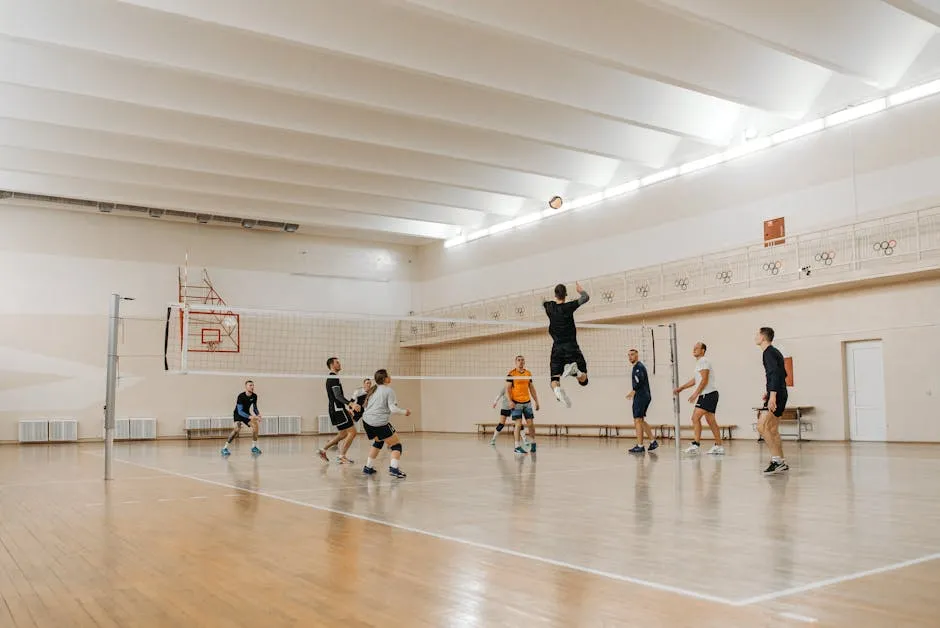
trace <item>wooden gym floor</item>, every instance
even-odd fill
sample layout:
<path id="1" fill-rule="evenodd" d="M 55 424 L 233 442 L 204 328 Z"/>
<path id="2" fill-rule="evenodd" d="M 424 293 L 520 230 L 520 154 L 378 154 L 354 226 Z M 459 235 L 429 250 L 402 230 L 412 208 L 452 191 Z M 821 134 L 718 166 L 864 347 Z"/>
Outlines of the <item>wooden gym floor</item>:
<path id="1" fill-rule="evenodd" d="M 251 458 L 248 439 L 237 440 L 229 460 L 219 457 L 219 440 L 116 444 L 115 481 L 103 482 L 103 445 L 0 446 L 0 626 L 341 626 L 345 627 L 544 626 L 937 626 L 940 568 L 940 447 L 923 445 L 785 444 L 791 471 L 786 476 L 762 477 L 768 453 L 755 441 L 733 440 L 724 458 L 680 459 L 668 442 L 656 456 L 627 456 L 628 440 L 540 439 L 537 456 L 515 457 L 506 435 L 495 449 L 477 436 L 403 434 L 405 481 L 387 476 L 387 452 L 380 459 L 380 473 L 370 478 L 360 474 L 367 443 L 353 445 L 354 466 L 324 465 L 315 455 L 318 437 L 262 439 L 263 456 Z"/>

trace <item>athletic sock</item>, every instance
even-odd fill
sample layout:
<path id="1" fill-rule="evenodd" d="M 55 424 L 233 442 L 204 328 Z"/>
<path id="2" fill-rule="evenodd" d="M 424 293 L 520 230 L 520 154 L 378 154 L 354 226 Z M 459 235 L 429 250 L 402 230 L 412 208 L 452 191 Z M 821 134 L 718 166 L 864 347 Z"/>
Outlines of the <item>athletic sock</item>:
<path id="1" fill-rule="evenodd" d="M 252 443 L 254 448 L 258 448 L 258 442 L 257 440 L 253 440 Z"/>
<path id="2" fill-rule="evenodd" d="M 370 469 L 374 467 L 375 458 L 368 457 L 365 466 Z"/>
<path id="3" fill-rule="evenodd" d="M 399 467 L 400 460 L 398 459 L 392 458 L 390 462 L 390 464 L 391 468 L 398 469 Z"/>

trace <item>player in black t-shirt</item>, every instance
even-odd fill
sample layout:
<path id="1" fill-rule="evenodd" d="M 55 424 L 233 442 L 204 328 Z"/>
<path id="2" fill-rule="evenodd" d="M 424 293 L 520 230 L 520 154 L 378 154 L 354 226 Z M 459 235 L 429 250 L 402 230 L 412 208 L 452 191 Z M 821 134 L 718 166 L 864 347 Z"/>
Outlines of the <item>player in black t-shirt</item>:
<path id="1" fill-rule="evenodd" d="M 237 395 L 236 406 L 233 413 L 234 427 L 221 451 L 222 456 L 230 455 L 229 445 L 239 432 L 243 424 L 251 427 L 253 444 L 251 453 L 256 455 L 263 453 L 258 446 L 258 437 L 261 418 L 257 403 L 258 397 L 254 390 L 254 383 L 251 379 L 245 382 L 245 391 Z"/>
<path id="2" fill-rule="evenodd" d="M 354 391 L 353 396 L 355 403 L 360 409 L 353 411 L 353 418 L 354 422 L 358 422 L 361 419 L 364 412 L 364 407 L 365 401 L 368 396 L 368 394 L 372 387 L 372 380 L 368 378 L 363 380 L 363 386 L 355 391 Z"/>
<path id="3" fill-rule="evenodd" d="M 582 305 L 588 302 L 590 297 L 578 282 L 576 286 L 580 299 L 566 303 L 567 289 L 564 284 L 559 284 L 554 288 L 555 301 L 544 301 L 543 306 L 549 319 L 549 333 L 553 340 L 550 362 L 551 385 L 556 398 L 570 408 L 571 402 L 567 394 L 561 386 L 560 379 L 567 376 L 575 376 L 582 387 L 588 385 L 587 365 L 577 341 L 577 331 L 574 319 L 574 313 Z"/>
<path id="4" fill-rule="evenodd" d="M 354 462 L 346 457 L 346 453 L 356 437 L 357 432 L 353 417 L 355 412 L 361 411 L 361 406 L 355 400 L 347 399 L 344 394 L 339 374 L 342 367 L 338 357 L 330 357 L 326 363 L 330 371 L 325 383 L 328 400 L 328 412 L 333 426 L 337 428 L 338 432 L 324 447 L 318 450 L 318 454 L 322 460 L 329 462 L 327 451 L 338 444 L 340 453 L 338 460 L 339 464 L 350 464 Z"/>
<path id="5" fill-rule="evenodd" d="M 784 356 L 772 343 L 776 332 L 771 327 L 761 327 L 755 338 L 755 343 L 763 349 L 762 358 L 766 379 L 766 391 L 763 397 L 764 405 L 758 420 L 758 431 L 768 445 L 772 456 L 770 464 L 764 472 L 766 474 L 773 474 L 787 471 L 789 468 L 783 456 L 782 443 L 778 428 L 779 418 L 783 416 L 787 401 L 786 374 Z"/>

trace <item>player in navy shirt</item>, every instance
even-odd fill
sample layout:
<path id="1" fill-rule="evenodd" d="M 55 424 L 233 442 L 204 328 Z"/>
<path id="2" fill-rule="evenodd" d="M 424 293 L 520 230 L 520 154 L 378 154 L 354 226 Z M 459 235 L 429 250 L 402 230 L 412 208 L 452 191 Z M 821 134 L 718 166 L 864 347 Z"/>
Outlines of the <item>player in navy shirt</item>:
<path id="1" fill-rule="evenodd" d="M 779 432 L 779 418 L 783 416 L 787 401 L 786 374 L 784 356 L 772 343 L 776 334 L 771 327 L 761 327 L 755 338 L 755 343 L 762 348 L 762 359 L 765 372 L 766 390 L 763 398 L 764 404 L 758 422 L 758 431 L 767 443 L 772 456 L 770 464 L 764 472 L 766 474 L 774 474 L 783 472 L 789 469 L 783 455 L 781 438 Z"/>
<path id="2" fill-rule="evenodd" d="M 242 425 L 248 425 L 252 430 L 253 446 L 250 453 L 257 455 L 263 453 L 258 446 L 258 437 L 261 417 L 257 403 L 258 397 L 254 390 L 254 383 L 251 379 L 245 382 L 245 390 L 238 395 L 236 401 L 236 406 L 233 413 L 234 427 L 221 451 L 222 456 L 230 455 L 229 445 L 239 433 Z"/>
<path id="3" fill-rule="evenodd" d="M 644 435 L 650 439 L 649 451 L 655 450 L 658 446 L 658 442 L 654 439 L 651 428 L 645 419 L 652 400 L 648 374 L 646 367 L 639 359 L 638 349 L 632 348 L 628 351 L 628 359 L 633 366 L 631 375 L 632 391 L 627 395 L 627 399 L 632 399 L 632 410 L 637 439 L 637 443 L 628 453 L 640 454 L 645 452 Z"/>

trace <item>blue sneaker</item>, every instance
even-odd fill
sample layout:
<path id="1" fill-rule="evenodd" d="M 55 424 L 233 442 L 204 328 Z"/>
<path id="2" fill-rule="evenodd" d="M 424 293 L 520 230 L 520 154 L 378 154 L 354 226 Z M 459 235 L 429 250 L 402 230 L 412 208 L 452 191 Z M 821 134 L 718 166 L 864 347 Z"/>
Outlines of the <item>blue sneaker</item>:
<path id="1" fill-rule="evenodd" d="M 398 479 L 403 479 L 407 477 L 406 474 L 399 469 L 393 467 L 389 467 L 389 474 L 393 477 L 400 478 Z"/>
<path id="2" fill-rule="evenodd" d="M 261 454 L 263 452 L 257 447 L 252 447 L 251 452 L 252 454 L 257 455 Z"/>
<path id="3" fill-rule="evenodd" d="M 227 446 L 222 448 L 221 453 L 222 456 L 229 456 L 231 453 Z"/>
<path id="4" fill-rule="evenodd" d="M 531 442 L 529 445 L 529 452 L 531 453 L 535 453 L 536 451 L 536 444 L 535 442 Z"/>
<path id="5" fill-rule="evenodd" d="M 518 446 L 513 449 L 514 453 L 519 454 L 526 454 L 527 452 L 522 446 Z"/>
<path id="6" fill-rule="evenodd" d="M 658 442 L 654 439 L 650 444 L 648 450 L 651 452 L 658 448 L 659 446 Z"/>
<path id="7" fill-rule="evenodd" d="M 646 451 L 644 447 L 640 445 L 636 445 L 628 451 L 628 453 L 635 454 L 644 454 Z M 652 445 L 651 448 L 652 450 Z"/>
<path id="8" fill-rule="evenodd" d="M 368 475 L 372 475 L 376 473 L 375 469 L 364 465 L 363 469 L 363 473 Z"/>

